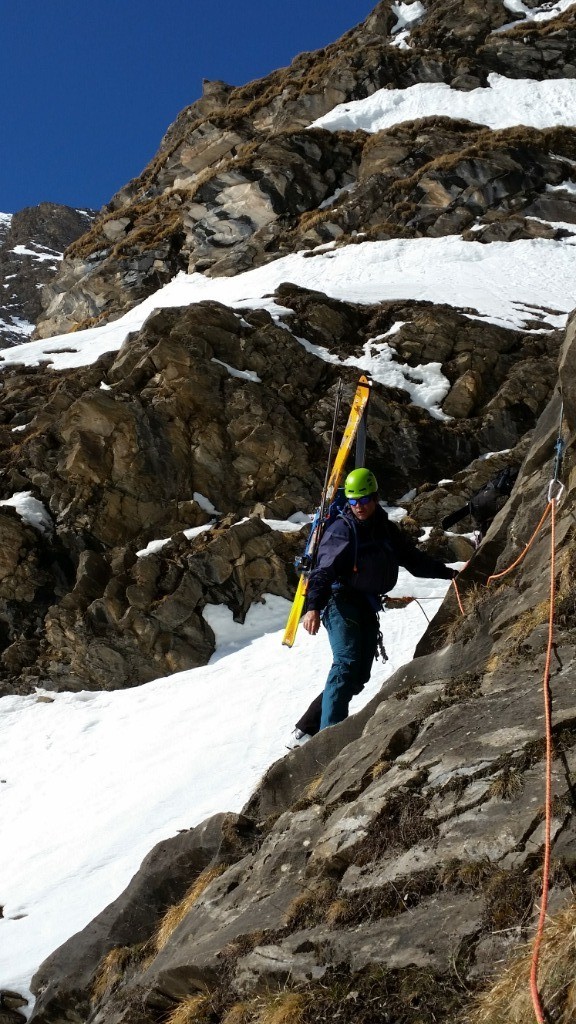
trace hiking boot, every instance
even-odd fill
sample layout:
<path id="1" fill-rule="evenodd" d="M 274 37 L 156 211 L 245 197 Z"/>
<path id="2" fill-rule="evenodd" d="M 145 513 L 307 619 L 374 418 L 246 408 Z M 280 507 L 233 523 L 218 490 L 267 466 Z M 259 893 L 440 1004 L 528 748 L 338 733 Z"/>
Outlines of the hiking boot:
<path id="1" fill-rule="evenodd" d="M 310 735 L 295 727 L 286 745 L 288 749 L 294 749 L 304 745 L 307 741 L 311 739 Z"/>

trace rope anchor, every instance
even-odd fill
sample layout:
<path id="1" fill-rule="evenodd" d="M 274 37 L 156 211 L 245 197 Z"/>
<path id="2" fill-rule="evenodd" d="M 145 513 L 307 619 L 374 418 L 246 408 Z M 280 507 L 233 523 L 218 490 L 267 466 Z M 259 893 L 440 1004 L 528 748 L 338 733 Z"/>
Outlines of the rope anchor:
<path id="1" fill-rule="evenodd" d="M 564 485 L 558 479 L 551 479 L 548 489 L 547 499 L 549 503 L 554 502 L 558 506 L 563 496 L 565 489 Z"/>

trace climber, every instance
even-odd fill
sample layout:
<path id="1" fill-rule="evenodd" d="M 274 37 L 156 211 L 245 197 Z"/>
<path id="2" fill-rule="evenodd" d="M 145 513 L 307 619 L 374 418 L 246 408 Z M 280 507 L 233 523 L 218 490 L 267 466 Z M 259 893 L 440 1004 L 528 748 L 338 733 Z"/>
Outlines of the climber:
<path id="1" fill-rule="evenodd" d="M 404 566 L 413 576 L 451 579 L 458 574 L 442 562 L 418 550 L 396 525 L 391 522 L 378 500 L 378 486 L 374 474 L 367 468 L 358 468 L 349 473 L 345 480 L 344 491 L 347 502 L 342 513 L 327 527 L 320 544 L 316 563 L 309 580 L 303 626 L 312 637 L 318 633 L 321 621 L 327 629 L 333 656 L 333 662 L 322 694 L 317 697 L 296 725 L 290 746 L 299 745 L 316 732 L 346 719 L 351 698 L 362 690 L 370 675 L 373 661 L 381 644 L 378 615 L 381 599 L 396 584 L 399 566 Z"/>

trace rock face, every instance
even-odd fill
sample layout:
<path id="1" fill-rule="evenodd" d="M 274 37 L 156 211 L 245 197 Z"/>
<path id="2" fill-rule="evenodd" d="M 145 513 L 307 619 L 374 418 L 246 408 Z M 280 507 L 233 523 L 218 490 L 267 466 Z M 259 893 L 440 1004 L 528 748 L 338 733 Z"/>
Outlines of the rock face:
<path id="1" fill-rule="evenodd" d="M 460 578 L 465 618 L 451 596 L 421 643 L 414 661 L 400 669 L 363 711 L 272 765 L 238 820 L 230 819 L 227 827 L 236 837 L 224 859 L 217 838 L 223 828 L 222 816 L 157 848 L 121 898 L 45 963 L 34 983 L 39 999 L 31 1019 L 46 1022 L 76 1019 L 96 1022 L 153 1021 L 189 1000 L 209 1003 L 214 1019 L 256 1019 L 264 1001 L 292 997 L 304 1022 L 335 1011 L 345 998 L 357 999 L 349 1019 L 365 1021 L 365 1001 L 370 1000 L 372 1019 L 433 1020 L 452 1021 L 509 948 L 529 930 L 539 890 L 542 836 L 543 753 L 542 678 L 550 551 L 550 535 L 543 531 L 513 577 L 484 588 L 488 575 L 510 564 L 542 515 L 561 401 L 557 395 L 549 402 L 534 431 L 514 494 L 495 521 L 480 552 Z M 576 871 L 571 777 L 576 765 L 573 739 L 575 725 L 572 500 L 576 479 L 571 472 L 557 520 L 558 607 L 555 662 L 551 674 L 555 729 L 552 900 L 557 908 L 568 900 Z M 158 939 L 158 914 L 164 900 L 164 869 L 156 874 L 156 864 L 165 864 L 176 888 L 202 878 L 166 941 Z M 561 355 L 560 383 L 564 390 L 568 460 L 573 452 L 576 417 L 569 370 L 576 346 L 576 323 L 573 319 Z M 144 918 L 137 912 L 139 891 L 145 891 L 152 907 Z M 428 1015 L 418 1016 L 424 999 Z"/>
<path id="2" fill-rule="evenodd" d="M 357 308 L 286 284 L 277 291 L 280 304 L 293 310 L 289 332 L 264 311 L 234 312 L 212 301 L 153 313 L 137 336 L 132 335 L 118 353 L 104 355 L 92 366 L 57 372 L 25 366 L 6 369 L 2 376 L 2 484 L 6 497 L 28 492 L 46 509 L 47 525 L 43 533 L 24 523 L 12 507 L 0 506 L 0 655 L 3 692 L 31 692 L 36 687 L 67 690 L 127 687 L 207 662 L 213 650 L 213 634 L 201 616 L 206 603 L 225 603 L 239 620 L 266 591 L 289 598 L 294 586 L 293 557 L 303 542 L 301 535 L 276 532 L 264 520 L 283 520 L 312 504 L 320 489 L 337 380 L 344 373 L 347 397 L 352 395 L 358 371 L 331 366 L 304 349 L 297 336 L 327 346 L 342 357 L 359 356 L 366 341 L 400 321 L 405 325 L 391 338 L 398 360 L 413 366 L 438 361 L 454 387 L 448 398 L 452 419 L 440 422 L 409 403 L 405 393 L 374 385 L 370 412 L 370 462 L 386 481 L 389 498 L 461 470 L 452 487 L 417 496 L 411 510 L 421 523 L 437 522 L 486 479 L 484 464 L 465 468 L 484 451 L 515 448 L 540 414 L 553 387 L 559 333 L 524 335 L 462 318 L 455 310 L 395 303 Z M 436 539 L 431 544 L 446 558 L 461 557 L 459 543 Z M 166 538 L 163 549 L 143 555 L 149 542 Z"/>
<path id="3" fill-rule="evenodd" d="M 367 456 L 391 502 L 402 496 L 413 536 L 434 525 L 424 547 L 447 560 L 472 558 L 462 577 L 463 617 L 451 592 L 415 654 L 363 711 L 272 765 L 240 816 L 223 813 L 153 849 L 124 893 L 42 965 L 33 983 L 37 1024 L 183 1024 L 260 1024 L 264 1021 L 453 1024 L 510 949 L 532 932 L 542 862 L 543 720 L 540 694 L 547 629 L 549 533 L 543 530 L 515 574 L 487 587 L 487 579 L 518 556 L 545 507 L 563 394 L 566 488 L 557 523 L 557 636 L 551 679 L 554 703 L 553 908 L 567 904 L 576 879 L 572 774 L 575 766 L 573 449 L 576 424 L 576 319 L 554 330 L 538 307 L 524 331 L 478 319 L 473 311 L 406 299 L 359 306 L 285 281 L 272 296 L 289 316 L 209 302 L 156 311 L 118 350 L 76 369 L 7 364 L 0 374 L 0 694 L 131 687 L 208 661 L 215 639 L 203 613 L 207 604 L 226 604 L 238 621 L 267 593 L 291 597 L 303 534 L 280 532 L 275 523 L 314 506 L 322 484 L 337 385 L 342 378 L 346 410 L 367 344 L 385 335 L 393 360 L 412 371 L 436 362 L 450 385 L 440 420 L 412 404 L 406 391 L 373 383 Z M 575 77 L 575 5 L 560 13 L 528 0 L 516 14 L 496 0 L 433 0 L 405 30 L 406 6 L 382 0 L 364 23 L 318 54 L 302 54 L 287 68 L 241 88 L 206 81 L 202 98 L 178 115 L 150 166 L 118 193 L 80 239 L 72 210 L 63 268 L 44 285 L 45 308 L 36 328 L 40 337 L 114 319 L 184 269 L 227 277 L 291 252 L 366 240 L 460 235 L 480 243 L 571 237 L 576 214 L 573 184 L 576 137 L 573 127 L 490 129 L 461 119 L 422 117 L 373 134 L 309 126 L 337 104 L 420 83 L 443 83 L 462 93 L 488 87 L 490 73 L 541 80 Z M 444 534 L 437 525 L 509 463 L 522 466 L 517 484 L 476 554 L 465 534 Z M 24 214 L 0 225 L 5 255 L 34 234 Z M 0 1022 L 22 1019 L 19 993 L 0 992 Z M 41 244 L 58 248 L 49 216 Z M 21 496 L 37 503 L 35 520 L 22 513 Z"/>
<path id="4" fill-rule="evenodd" d="M 545 193 L 570 178 L 576 153 L 572 130 L 513 128 L 494 133 L 474 124 L 437 118 L 403 124 L 370 136 L 362 131 L 329 132 L 309 125 L 340 103 L 363 98 L 382 88 L 404 88 L 421 83 L 445 83 L 460 91 L 486 87 L 490 73 L 534 80 L 576 77 L 575 14 L 573 7 L 551 20 L 530 20 L 528 4 L 525 15 L 512 15 L 499 0 L 468 0 L 462 5 L 436 0 L 414 25 L 404 49 L 397 31 L 398 5 L 382 0 L 366 21 L 320 52 L 300 54 L 289 67 L 241 88 L 205 82 L 205 95 L 180 114 L 167 133 L 158 154 L 139 176 L 115 196 L 88 233 L 69 247 L 60 273 L 43 292 L 45 311 L 37 324 L 37 337 L 48 337 L 76 326 L 104 322 L 133 306 L 183 269 L 224 277 L 264 264 L 287 252 L 355 238 L 360 231 L 371 238 L 415 237 L 460 234 L 474 227 L 476 241 L 556 236 L 559 230 L 538 220 L 576 224 L 576 201 L 572 192 Z"/>
<path id="5" fill-rule="evenodd" d="M 0 279 L 2 283 L 0 298 L 0 348 L 28 341 L 42 309 L 40 294 L 42 287 L 54 278 L 61 261 L 64 249 L 87 231 L 95 217 L 94 211 L 78 211 L 68 207 L 50 203 L 42 203 L 37 206 L 26 208 L 13 215 L 0 215 Z"/>

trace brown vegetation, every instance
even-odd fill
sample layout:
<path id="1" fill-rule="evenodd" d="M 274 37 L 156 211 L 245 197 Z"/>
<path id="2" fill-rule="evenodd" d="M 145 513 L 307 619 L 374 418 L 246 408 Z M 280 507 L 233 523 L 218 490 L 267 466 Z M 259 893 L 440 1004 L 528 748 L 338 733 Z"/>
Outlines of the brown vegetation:
<path id="1" fill-rule="evenodd" d="M 173 1009 L 165 1020 L 165 1024 L 209 1024 L 210 1020 L 210 1000 L 205 994 L 195 994 L 187 997 L 183 1000 Z"/>
<path id="2" fill-rule="evenodd" d="M 132 946 L 114 947 L 103 957 L 92 985 L 91 998 L 95 1003 L 108 996 L 117 985 L 123 980 L 127 970 L 132 966 L 142 968 L 146 963 L 147 943 L 139 943 Z"/>
<path id="3" fill-rule="evenodd" d="M 437 824 L 425 815 L 429 805 L 429 800 L 416 791 L 402 791 L 394 794 L 380 813 L 371 823 L 361 844 L 355 863 L 362 865 L 379 859 L 390 849 L 409 849 L 412 845 L 433 839 L 437 832 Z"/>
<path id="4" fill-rule="evenodd" d="M 221 864 L 213 867 L 206 868 L 196 879 L 180 902 L 169 908 L 159 925 L 153 940 L 156 951 L 160 951 L 167 943 L 176 928 L 188 913 L 210 883 L 226 870 L 226 865 Z"/>
<path id="5" fill-rule="evenodd" d="M 541 998 L 550 1020 L 557 1024 L 572 1024 L 576 1016 L 576 908 L 572 906 L 548 921 L 541 948 L 538 978 Z M 535 1019 L 530 992 L 529 979 L 532 956 L 532 945 L 523 948 L 509 964 L 507 968 L 492 987 L 482 993 L 476 1000 L 472 1010 L 465 1015 L 463 1024 L 524 1024 Z"/>
<path id="6" fill-rule="evenodd" d="M 132 947 L 115 947 L 104 956 L 102 960 L 92 988 L 92 995 L 93 999 L 97 1000 L 101 998 L 110 991 L 121 979 L 124 973 L 126 967 L 132 956 Z"/>

